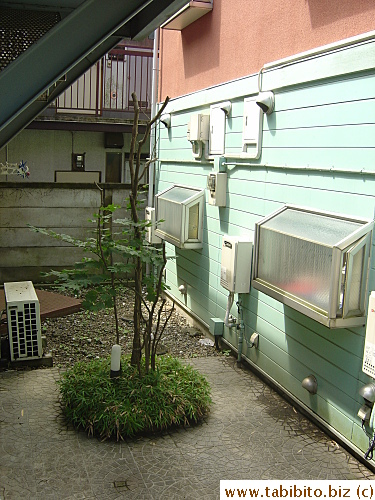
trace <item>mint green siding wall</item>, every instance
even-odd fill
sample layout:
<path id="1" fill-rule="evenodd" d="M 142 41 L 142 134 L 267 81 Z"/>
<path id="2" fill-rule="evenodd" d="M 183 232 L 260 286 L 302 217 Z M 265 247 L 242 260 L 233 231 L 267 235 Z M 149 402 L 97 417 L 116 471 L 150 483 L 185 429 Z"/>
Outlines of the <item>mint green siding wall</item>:
<path id="1" fill-rule="evenodd" d="M 178 256 L 167 264 L 167 282 L 174 297 L 208 326 L 211 317 L 224 318 L 228 292 L 220 286 L 221 239 L 223 234 L 253 237 L 255 223 L 286 203 L 369 218 L 373 218 L 375 202 L 375 177 L 367 172 L 375 170 L 375 73 L 371 70 L 272 89 L 275 93 L 275 112 L 264 120 L 262 152 L 259 161 L 228 159 L 227 207 L 221 208 L 208 205 L 206 196 L 204 215 L 204 242 L 202 250 L 180 250 L 167 244 L 168 254 Z M 361 371 L 365 328 L 331 330 L 252 288 L 250 295 L 243 295 L 245 314 L 245 336 L 247 341 L 255 330 L 259 335 L 259 349 L 251 349 L 244 343 L 243 354 L 252 363 L 294 397 L 309 408 L 341 437 L 361 449 L 366 449 L 368 442 L 361 428 L 357 412 L 362 402 L 357 390 L 369 380 Z M 190 144 L 186 138 L 188 121 L 192 113 L 209 112 L 210 103 L 232 100 L 232 113 L 226 124 L 225 155 L 240 154 L 242 142 L 243 98 L 256 93 L 257 76 L 251 76 L 172 101 L 168 108 L 172 113 L 172 127 L 168 130 L 162 126 L 159 130 L 159 162 L 156 169 L 157 192 L 175 183 L 205 188 L 208 175 L 214 163 L 193 161 Z M 312 373 L 318 380 L 318 393 L 312 397 L 301 385 L 301 380 Z M 237 333 L 225 328 L 224 339 L 237 348 Z M 375 289 L 374 251 L 370 273 L 370 289 Z M 183 297 L 177 289 L 183 283 L 187 284 L 187 297 Z M 237 309 L 233 305 L 232 311 L 237 317 Z M 277 79 L 273 69 L 272 82 Z M 289 72 L 297 71 L 292 65 Z M 234 165 L 243 161 L 246 165 Z M 316 167 L 324 170 L 308 170 Z"/>

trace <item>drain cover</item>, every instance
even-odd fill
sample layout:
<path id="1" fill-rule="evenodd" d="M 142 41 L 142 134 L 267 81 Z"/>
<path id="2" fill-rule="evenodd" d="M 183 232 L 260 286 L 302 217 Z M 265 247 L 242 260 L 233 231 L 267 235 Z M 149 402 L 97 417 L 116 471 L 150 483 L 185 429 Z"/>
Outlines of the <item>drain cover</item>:
<path id="1" fill-rule="evenodd" d="M 127 480 L 120 480 L 118 481 L 114 481 L 114 487 L 117 489 L 125 489 L 129 490 L 129 487 L 127 483 Z"/>

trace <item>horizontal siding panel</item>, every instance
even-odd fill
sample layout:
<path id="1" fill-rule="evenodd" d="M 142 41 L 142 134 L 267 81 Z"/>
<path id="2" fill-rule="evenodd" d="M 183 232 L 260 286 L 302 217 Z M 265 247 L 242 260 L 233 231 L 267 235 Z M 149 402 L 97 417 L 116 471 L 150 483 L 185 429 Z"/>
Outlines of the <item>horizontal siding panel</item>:
<path id="1" fill-rule="evenodd" d="M 356 125 L 371 124 L 375 123 L 375 99 L 368 99 L 368 100 L 320 105 L 313 107 L 304 107 L 297 109 L 288 109 L 284 111 L 277 111 L 268 116 L 264 120 L 264 130 L 279 130 L 303 128 L 301 129 L 317 127 L 320 128 L 338 126 L 345 124 Z"/>
<path id="2" fill-rule="evenodd" d="M 353 409 L 357 408 L 355 401 L 347 396 L 341 389 L 337 400 L 338 391 L 330 379 L 324 379 L 318 371 L 311 370 L 297 359 L 293 358 L 288 362 L 288 353 L 279 348 L 268 339 L 261 337 L 258 349 L 248 349 L 245 342 L 242 353 L 257 366 L 263 370 L 273 379 L 283 386 L 300 400 L 315 411 L 317 410 L 316 401 L 320 399 L 329 409 L 334 401 L 338 405 L 338 400 L 343 400 L 346 407 L 346 412 L 350 418 L 353 414 Z M 301 385 L 303 378 L 312 372 L 316 374 L 318 381 L 318 393 L 312 398 Z M 237 348 L 237 338 L 236 334 L 225 328 L 225 339 L 235 348 Z M 300 367 L 296 371 L 292 370 L 293 364 Z M 282 368 L 283 363 L 287 369 Z M 329 422 L 327 415 L 325 419 Z M 324 398 L 321 397 L 323 392 Z"/>
<path id="3" fill-rule="evenodd" d="M 364 431 L 361 426 L 360 420 L 357 416 L 358 422 L 354 422 L 351 439 L 354 445 L 363 450 L 367 450 L 369 446 L 369 438 Z"/>
<path id="4" fill-rule="evenodd" d="M 238 156 L 238 160 L 232 158 L 228 159 L 228 163 L 238 162 L 239 163 L 251 163 L 245 167 L 256 169 L 258 166 L 263 169 L 269 165 L 270 169 L 274 166 L 279 167 L 281 171 L 285 170 L 288 171 L 288 167 L 299 167 L 304 175 L 332 175 L 342 177 L 343 175 L 353 175 L 349 172 L 348 174 L 340 171 L 343 170 L 353 170 L 359 174 L 362 178 L 366 178 L 366 174 L 362 174 L 362 170 L 374 172 L 375 151 L 374 147 L 364 148 L 358 148 L 354 147 L 350 148 L 312 148 L 308 146 L 303 148 L 277 147 L 263 147 L 260 159 L 254 160 L 243 158 L 239 159 L 240 142 L 234 147 L 230 148 L 226 146 L 226 155 L 231 155 Z M 323 172 L 319 174 L 318 168 L 325 169 L 341 169 L 339 172 Z M 295 174 L 295 169 L 289 169 L 290 174 Z M 310 171 L 309 168 L 316 169 Z M 367 178 L 372 180 L 372 176 Z M 240 166 L 236 168 L 245 168 Z"/>
<path id="5" fill-rule="evenodd" d="M 299 387 L 294 389 L 294 394 L 302 401 L 309 406 L 311 405 L 309 394 L 306 390 L 302 388 L 302 380 L 312 373 L 316 375 L 319 389 L 319 397 L 339 407 L 342 413 L 349 417 L 353 416 L 356 401 L 348 396 L 347 391 L 336 385 L 336 378 L 326 378 L 320 372 L 318 376 L 315 371 L 308 366 L 300 359 L 296 357 L 288 355 L 288 353 L 278 347 L 266 338 L 262 338 L 263 348 L 259 352 L 257 359 L 257 363 L 260 368 L 263 368 L 261 364 L 263 357 L 270 359 L 277 360 L 277 364 L 284 370 L 285 374 L 289 373 L 293 373 L 293 377 L 299 382 Z M 290 391 L 289 381 L 284 378 L 282 381 L 275 379 L 278 383 L 280 383 Z M 246 343 L 243 354 L 251 359 L 251 349 L 246 350 Z M 351 384 L 356 386 L 356 380 L 352 378 Z M 338 371 L 337 378 L 341 375 Z M 334 397 L 331 396 L 334 391 Z"/>
<path id="6" fill-rule="evenodd" d="M 351 102 L 370 99 L 374 99 L 374 74 L 369 75 L 356 75 L 352 77 L 340 78 L 330 81 L 323 82 L 320 84 L 312 84 L 276 92 L 275 95 L 275 107 L 277 111 L 302 108 L 309 106 L 317 106 L 338 103 Z"/>
<path id="7" fill-rule="evenodd" d="M 177 136 L 173 134 L 174 135 L 167 139 L 160 138 L 160 148 L 164 151 L 177 151 L 181 152 L 184 151 L 188 151 L 191 155 L 192 148 L 191 144 L 188 140 L 186 135 Z"/>
<path id="8" fill-rule="evenodd" d="M 193 294 L 188 294 L 185 300 L 177 288 L 184 282 L 178 280 L 177 276 L 170 271 L 168 271 L 168 283 L 170 287 L 170 293 L 189 310 L 198 316 L 204 323 L 209 324 L 209 319 L 215 315 L 216 308 L 216 304 L 214 300 L 211 300 L 201 294 L 197 291 Z"/>
<path id="9" fill-rule="evenodd" d="M 324 190 L 335 192 L 357 193 L 370 196 L 373 196 L 373 188 L 375 180 L 375 176 L 361 175 L 339 172 L 324 172 L 314 171 L 292 170 L 287 167 L 275 169 L 259 164 L 240 166 L 244 161 L 238 159 L 238 165 L 232 164 L 237 160 L 227 159 L 228 165 L 227 169 L 228 177 L 228 185 L 227 192 L 232 190 L 231 180 L 239 180 L 240 182 L 253 181 L 255 191 L 261 188 L 261 183 L 272 183 L 279 186 L 282 190 L 285 186 L 306 187 L 319 190 L 324 186 Z M 179 166 L 165 163 L 163 166 L 163 174 L 168 177 L 177 171 L 181 170 L 187 175 L 192 174 L 190 164 L 180 164 Z M 211 170 L 210 165 L 199 171 L 203 175 L 207 175 Z M 194 169 L 195 174 L 199 172 L 197 168 Z M 233 191 L 240 193 L 240 191 L 235 190 Z M 199 166 L 194 164 L 195 168 Z M 251 187 L 249 191 L 251 194 Z"/>
<path id="10" fill-rule="evenodd" d="M 159 153 L 158 157 L 161 162 L 165 161 L 172 162 L 176 160 L 180 162 L 183 161 L 190 164 L 190 166 L 197 166 L 204 165 L 209 167 L 212 163 L 202 157 L 202 159 L 194 159 L 192 152 L 192 148 L 190 143 L 186 140 L 186 145 L 179 149 L 178 148 L 174 149 L 169 149 L 163 150 Z"/>
<path id="11" fill-rule="evenodd" d="M 282 190 L 287 187 L 304 188 L 313 189 L 319 191 L 323 189 L 332 193 L 332 197 L 336 192 L 361 194 L 367 196 L 372 196 L 375 177 L 371 176 L 329 172 L 321 172 L 290 170 L 287 167 L 282 169 L 267 169 L 267 167 L 255 166 L 255 168 L 245 167 L 238 167 L 232 170 L 229 166 L 228 175 L 228 186 L 232 189 L 232 181 L 242 184 L 251 191 L 256 192 L 262 188 L 263 184 L 266 186 L 270 183 Z M 243 192 L 237 189 L 235 183 L 233 190 L 239 194 Z M 253 182 L 252 187 L 246 184 L 247 180 Z"/>
<path id="12" fill-rule="evenodd" d="M 339 432 L 349 440 L 352 433 L 352 422 L 351 417 L 353 414 L 354 404 L 351 409 L 348 401 L 345 397 L 345 411 L 341 411 L 341 407 L 336 406 L 337 400 L 335 397 L 328 400 L 322 397 L 318 394 L 311 398 L 307 392 L 301 386 L 301 380 L 290 373 L 289 370 L 284 370 L 275 359 L 279 360 L 276 352 L 276 358 L 270 358 L 262 353 L 259 353 L 256 363 L 264 372 L 268 374 L 270 378 L 276 381 L 283 387 L 308 407 L 321 418 L 333 426 Z M 329 385 L 326 385 L 327 389 L 326 393 L 329 393 Z M 325 381 L 321 381 L 323 386 L 328 383 Z M 333 385 L 331 388 L 336 395 Z"/>
<path id="13" fill-rule="evenodd" d="M 296 373 L 292 365 L 296 360 L 304 366 L 304 371 L 300 373 L 300 380 L 309 375 L 310 372 L 316 375 L 317 379 L 321 378 L 325 380 L 329 380 L 332 385 L 352 399 L 356 399 L 358 387 L 356 378 L 322 357 L 322 352 L 318 354 L 305 345 L 306 339 L 301 336 L 300 342 L 296 340 L 276 327 L 270 322 L 259 315 L 256 322 L 256 327 L 249 330 L 258 332 L 260 337 L 259 342 L 259 352 L 264 353 L 274 359 L 287 370 L 294 374 Z M 271 349 L 272 345 L 281 351 L 276 358 L 267 352 Z"/>
<path id="14" fill-rule="evenodd" d="M 206 187 L 207 178 L 206 175 L 197 168 L 188 174 L 183 171 L 172 171 L 170 170 L 164 179 L 163 172 L 159 171 L 159 186 L 158 192 L 159 192 L 170 187 L 174 184 L 179 184 L 193 187 L 203 189 Z"/>
<path id="15" fill-rule="evenodd" d="M 329 338 L 324 338 L 321 336 L 313 335 L 314 331 L 307 328 L 300 324 L 296 323 L 291 319 L 260 301 L 254 306 L 252 306 L 251 311 L 256 322 L 254 327 L 259 330 L 258 317 L 267 318 L 267 323 L 271 323 L 280 333 L 284 331 L 289 340 L 284 339 L 284 333 L 281 337 L 277 337 L 277 342 L 279 346 L 289 350 L 290 346 L 287 344 L 291 338 L 298 343 L 302 343 L 310 351 L 316 354 L 341 370 L 345 371 L 349 374 L 354 371 L 358 373 L 361 368 L 361 357 L 356 356 L 355 354 L 343 349 L 339 346 L 332 343 Z M 249 304 L 255 304 L 252 300 Z"/>
<path id="16" fill-rule="evenodd" d="M 191 276 L 195 276 L 195 281 L 199 282 L 200 287 L 205 285 L 217 287 L 218 283 L 218 277 L 217 273 L 212 273 L 209 269 L 209 263 L 208 259 L 201 259 L 201 265 L 197 265 L 190 260 L 186 259 L 179 255 L 178 259 L 178 263 L 176 263 L 176 271 L 179 277 L 182 276 L 179 271 L 188 273 Z"/>
<path id="17" fill-rule="evenodd" d="M 275 132 L 279 133 L 281 130 L 323 128 L 339 127 L 353 125 L 360 126 L 364 124 L 375 124 L 375 99 L 367 99 L 353 102 L 344 102 L 329 104 L 310 106 L 306 105 L 300 108 L 293 108 L 282 111 L 277 108 L 270 116 L 264 115 L 263 120 L 263 132 Z M 232 116 L 227 120 L 226 133 L 226 146 L 233 147 L 233 143 L 238 142 L 239 138 L 232 138 L 232 136 L 240 134 L 242 140 L 243 124 L 243 111 L 237 116 Z M 336 134 L 335 128 L 330 132 Z"/>
<path id="18" fill-rule="evenodd" d="M 375 150 L 374 147 L 362 147 L 360 148 L 356 145 L 350 148 L 334 147 L 325 148 L 321 147 L 314 148 L 310 144 L 302 148 L 282 147 L 263 147 L 261 159 L 257 162 L 266 166 L 266 164 L 286 167 L 291 166 L 301 167 L 334 168 L 352 170 L 356 170 L 359 174 L 361 169 L 374 171 Z M 304 175 L 311 175 L 307 170 Z"/>
<path id="19" fill-rule="evenodd" d="M 186 266 L 192 266 L 197 270 L 198 276 L 202 269 L 211 273 L 218 274 L 220 271 L 220 253 L 219 249 L 213 248 L 210 254 L 205 254 L 199 251 L 191 251 L 187 252 L 183 250 L 178 250 L 178 263 L 184 264 Z M 211 255 L 214 253 L 216 255 Z"/>
<path id="20" fill-rule="evenodd" d="M 250 296 L 250 301 L 255 299 L 255 303 L 259 304 L 263 303 L 281 313 L 291 320 L 298 326 L 300 325 L 306 328 L 314 334 L 328 340 L 331 343 L 336 345 L 350 353 L 352 353 L 356 356 L 361 357 L 363 352 L 364 340 L 364 327 L 359 327 L 354 330 L 342 329 L 330 329 L 297 311 L 277 301 L 271 297 L 252 288 Z"/>
<path id="21" fill-rule="evenodd" d="M 269 148 L 273 147 L 280 148 L 284 147 L 293 148 L 375 148 L 374 140 L 375 128 L 375 124 L 350 125 L 346 124 L 341 126 L 329 127 L 300 128 L 292 131 L 292 133 L 288 130 L 283 129 L 275 131 L 263 130 L 263 148 Z"/>
<path id="22" fill-rule="evenodd" d="M 252 200 L 261 207 L 264 203 L 268 203 L 264 208 L 263 214 L 267 214 L 271 212 L 270 205 L 279 208 L 276 204 L 293 204 L 297 205 L 315 207 L 319 209 L 350 215 L 347 211 L 353 209 L 356 211 L 351 215 L 356 216 L 362 215 L 372 220 L 374 207 L 374 200 L 373 196 L 365 196 L 359 193 L 335 192 L 324 189 L 314 189 L 307 187 L 301 187 L 268 183 L 260 184 L 237 180 L 235 181 L 230 180 L 230 192 L 236 194 L 230 195 L 231 206 L 237 207 L 241 205 L 245 206 L 247 200 L 249 200 L 249 207 L 252 207 Z M 253 193 L 257 195 L 255 199 L 250 196 L 248 196 Z"/>

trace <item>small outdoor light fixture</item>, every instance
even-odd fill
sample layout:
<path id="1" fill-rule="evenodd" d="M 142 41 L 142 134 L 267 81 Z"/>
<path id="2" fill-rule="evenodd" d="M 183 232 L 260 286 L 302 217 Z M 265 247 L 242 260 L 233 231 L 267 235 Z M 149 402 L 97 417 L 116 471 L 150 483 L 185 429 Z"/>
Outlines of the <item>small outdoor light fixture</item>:
<path id="1" fill-rule="evenodd" d="M 170 113 L 166 113 L 166 114 L 161 115 L 160 120 L 163 125 L 167 128 L 170 128 L 171 126 L 171 115 Z"/>
<path id="2" fill-rule="evenodd" d="M 121 368 L 121 349 L 120 345 L 116 344 L 112 346 L 111 357 L 111 365 L 110 376 L 111 378 L 115 378 L 120 376 Z"/>
<path id="3" fill-rule="evenodd" d="M 316 394 L 317 392 L 317 388 L 318 386 L 317 381 L 314 375 L 310 375 L 302 380 L 302 387 L 312 394 Z"/>
<path id="4" fill-rule="evenodd" d="M 264 113 L 268 115 L 272 113 L 274 110 L 275 100 L 274 93 L 270 91 L 266 91 L 268 92 L 260 92 L 257 98 L 256 99 L 256 103 L 261 109 Z"/>
<path id="5" fill-rule="evenodd" d="M 360 388 L 359 393 L 364 399 L 370 403 L 374 403 L 375 401 L 375 383 L 371 382 Z"/>

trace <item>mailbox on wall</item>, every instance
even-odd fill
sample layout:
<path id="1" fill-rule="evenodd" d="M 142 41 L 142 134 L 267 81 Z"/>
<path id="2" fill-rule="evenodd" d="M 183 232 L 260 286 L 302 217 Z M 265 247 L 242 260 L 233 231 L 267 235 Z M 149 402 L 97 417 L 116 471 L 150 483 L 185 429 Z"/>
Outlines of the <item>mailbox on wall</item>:
<path id="1" fill-rule="evenodd" d="M 252 282 L 252 286 L 321 323 L 331 328 L 358 326 L 365 324 L 365 313 L 367 297 L 367 285 L 373 225 L 373 220 L 350 217 L 293 206 L 285 206 L 256 224 Z"/>

